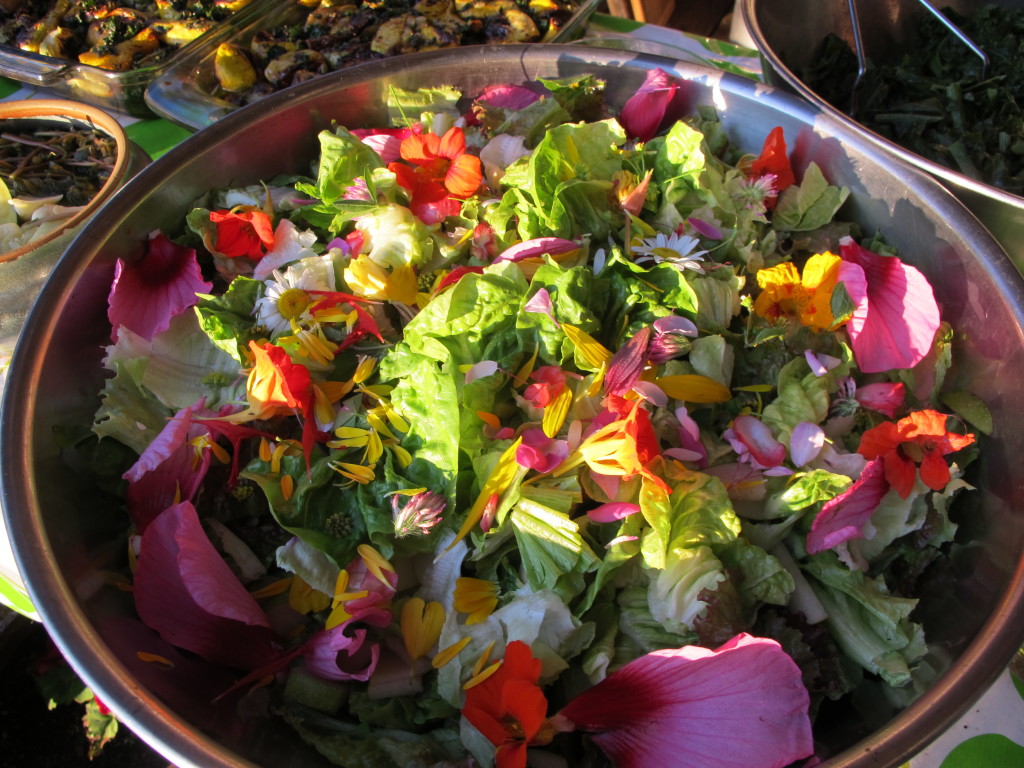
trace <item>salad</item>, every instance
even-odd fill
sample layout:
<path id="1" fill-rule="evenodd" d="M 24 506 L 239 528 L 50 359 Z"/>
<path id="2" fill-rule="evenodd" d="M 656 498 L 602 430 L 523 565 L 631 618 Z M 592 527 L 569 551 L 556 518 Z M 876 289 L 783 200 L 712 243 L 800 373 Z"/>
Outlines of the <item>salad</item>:
<path id="1" fill-rule="evenodd" d="M 322 131 L 317 166 L 250 186 L 208 190 L 173 232 L 153 231 L 136 263 L 118 262 L 109 300 L 108 378 L 91 433 L 92 465 L 126 521 L 128 565 L 120 581 L 140 619 L 125 646 L 159 693 L 161 677 L 208 691 L 211 704 L 261 724 L 284 723 L 329 759 L 342 766 L 784 766 L 829 756 L 815 745 L 815 722 L 849 701 L 900 709 L 930 682 L 925 636 L 914 614 L 922 578 L 946 561 L 957 530 L 949 511 L 990 416 L 977 397 L 943 388 L 954 339 L 925 277 L 875 234 L 840 218 L 848 190 L 831 184 L 815 164 L 794 171 L 782 129 L 770 127 L 759 155 L 733 147 L 713 109 L 679 110 L 677 81 L 655 69 L 617 115 L 611 114 L 595 76 L 496 86 L 469 95 L 447 87 L 389 93 L 390 125 Z"/>

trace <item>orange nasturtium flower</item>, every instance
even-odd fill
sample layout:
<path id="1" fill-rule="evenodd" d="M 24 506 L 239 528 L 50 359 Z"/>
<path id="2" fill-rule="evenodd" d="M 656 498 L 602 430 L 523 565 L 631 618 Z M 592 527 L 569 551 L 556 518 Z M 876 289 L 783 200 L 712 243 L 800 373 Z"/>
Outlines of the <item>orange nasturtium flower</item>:
<path id="1" fill-rule="evenodd" d="M 831 310 L 831 297 L 838 280 L 839 268 L 843 260 L 829 252 L 812 255 L 804 266 L 802 276 L 793 263 L 785 262 L 773 267 L 761 269 L 756 274 L 761 291 L 754 303 L 753 309 L 755 313 L 770 320 L 793 318 L 814 331 L 824 331 L 832 329 L 836 323 Z"/>
<path id="2" fill-rule="evenodd" d="M 866 431 L 862 436 L 858 452 L 869 460 L 882 457 L 886 480 L 904 499 L 910 495 L 917 475 L 917 465 L 920 464 L 920 478 L 925 485 L 936 491 L 942 491 L 950 481 L 950 472 L 944 456 L 971 445 L 976 440 L 973 434 L 960 435 L 946 430 L 947 415 L 933 410 L 920 410 L 896 422 L 886 422 Z"/>
<path id="3" fill-rule="evenodd" d="M 533 656 L 529 646 L 520 641 L 512 641 L 506 646 L 504 660 L 494 673 L 478 684 L 468 688 L 462 715 L 496 747 L 495 760 L 497 768 L 525 768 L 528 746 L 549 744 L 555 734 L 547 719 L 547 700 L 538 684 L 541 671 L 541 662 Z"/>
<path id="4" fill-rule="evenodd" d="M 405 138 L 400 145 L 400 154 L 403 160 L 417 166 L 417 174 L 442 183 L 450 194 L 459 198 L 467 198 L 476 193 L 483 179 L 480 158 L 466 152 L 465 136 L 461 127 L 452 127 L 442 137 L 432 133 L 413 134 Z"/>
<path id="5" fill-rule="evenodd" d="M 217 253 L 229 258 L 246 258 L 256 261 L 263 257 L 267 251 L 274 247 L 274 227 L 271 219 L 265 212 L 255 210 L 229 211 L 225 210 L 210 212 L 210 222 L 216 226 L 216 237 L 211 249 Z"/>
<path id="6" fill-rule="evenodd" d="M 305 413 L 311 402 L 311 377 L 308 368 L 291 360 L 286 351 L 270 343 L 259 344 L 250 340 L 249 347 L 254 363 L 248 377 L 246 388 L 252 418 L 264 419 L 279 415 L 290 415 L 297 410 Z"/>

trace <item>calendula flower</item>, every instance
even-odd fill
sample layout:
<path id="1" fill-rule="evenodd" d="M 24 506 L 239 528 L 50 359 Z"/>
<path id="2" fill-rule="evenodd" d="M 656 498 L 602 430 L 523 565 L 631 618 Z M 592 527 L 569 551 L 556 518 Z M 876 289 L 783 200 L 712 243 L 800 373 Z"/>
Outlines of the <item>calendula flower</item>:
<path id="1" fill-rule="evenodd" d="M 501 666 L 484 681 L 468 689 L 462 715 L 496 747 L 495 760 L 497 768 L 525 768 L 528 746 L 549 744 L 554 733 L 547 725 L 547 700 L 538 684 L 541 670 L 541 661 L 533 657 L 530 647 L 521 641 L 512 641 L 507 645 Z"/>
<path id="2" fill-rule="evenodd" d="M 832 329 L 835 323 L 831 308 L 831 298 L 839 278 L 842 261 L 837 255 L 826 252 L 811 256 L 804 265 L 802 274 L 792 262 L 783 262 L 773 267 L 762 269 L 757 272 L 757 282 L 761 289 L 753 305 L 753 311 L 760 316 L 773 321 L 788 318 L 798 321 L 804 326 L 818 332 Z"/>
<path id="3" fill-rule="evenodd" d="M 556 731 L 586 731 L 617 768 L 675 768 L 681 765 L 726 768 L 782 768 L 814 752 L 807 692 L 799 668 L 774 640 L 740 634 L 715 650 L 694 646 L 656 651 L 628 663 L 576 697 L 549 721 Z"/>
<path id="4" fill-rule="evenodd" d="M 658 233 L 654 237 L 644 238 L 639 244 L 632 247 L 635 264 L 655 263 L 669 263 L 680 271 L 691 270 L 703 275 L 704 269 L 702 262 L 707 249 L 696 250 L 700 244 L 697 238 L 679 233 Z"/>
<path id="5" fill-rule="evenodd" d="M 929 409 L 913 412 L 897 422 L 886 422 L 868 430 L 862 435 L 858 453 L 870 460 L 881 458 L 884 465 L 886 482 L 903 498 L 909 497 L 918 474 L 925 485 L 935 491 L 942 491 L 950 481 L 950 471 L 944 456 L 969 446 L 975 442 L 974 434 L 962 435 L 946 430 L 948 415 Z"/>
<path id="6" fill-rule="evenodd" d="M 257 210 L 224 211 L 210 212 L 210 220 L 217 228 L 212 243 L 207 244 L 215 254 L 228 258 L 245 258 L 256 262 L 274 246 L 274 227 L 271 218 L 264 212 Z"/>
<path id="7" fill-rule="evenodd" d="M 456 580 L 454 595 L 454 604 L 456 612 L 468 614 L 466 623 L 470 625 L 480 623 L 494 611 L 498 603 L 498 585 L 490 581 L 468 577 L 461 577 Z"/>
<path id="8" fill-rule="evenodd" d="M 328 291 L 332 288 L 316 276 L 311 270 L 290 268 L 283 272 L 274 270 L 272 279 L 265 281 L 263 295 L 256 303 L 254 309 L 259 323 L 267 328 L 269 336 L 273 338 L 289 330 L 294 323 L 311 321 L 312 317 L 308 310 L 317 298 L 309 291 Z"/>
<path id="9" fill-rule="evenodd" d="M 161 233 L 153 232 L 146 242 L 145 254 L 138 261 L 131 263 L 118 259 L 108 301 L 108 316 L 112 329 L 112 339 L 116 341 L 119 327 L 123 326 L 147 340 L 168 329 L 172 318 L 197 305 L 197 294 L 205 294 L 212 290 L 212 284 L 203 280 L 194 249 L 180 246 Z"/>

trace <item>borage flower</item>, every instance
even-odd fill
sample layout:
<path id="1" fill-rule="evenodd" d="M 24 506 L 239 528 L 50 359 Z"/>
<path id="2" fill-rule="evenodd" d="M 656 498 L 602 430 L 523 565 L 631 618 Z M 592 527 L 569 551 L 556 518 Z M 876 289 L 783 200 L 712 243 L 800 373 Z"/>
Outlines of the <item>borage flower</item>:
<path id="1" fill-rule="evenodd" d="M 801 670 L 774 640 L 740 634 L 715 650 L 694 646 L 656 651 L 628 663 L 571 701 L 550 721 L 556 731 L 586 731 L 618 768 L 674 768 L 680 765 L 715 766 L 719 768 L 781 768 L 813 752 L 808 693 L 802 682 Z"/>
<path id="2" fill-rule="evenodd" d="M 512 641 L 506 646 L 504 658 L 492 674 L 481 682 L 468 688 L 462 715 L 496 747 L 495 760 L 497 768 L 526 768 L 528 746 L 549 744 L 554 733 L 547 725 L 547 700 L 538 684 L 541 671 L 541 661 L 533 657 L 530 647 L 521 641 Z"/>
<path id="3" fill-rule="evenodd" d="M 169 328 L 171 319 L 197 304 L 197 294 L 205 294 L 212 290 L 212 284 L 203 280 L 194 249 L 180 246 L 158 231 L 153 231 L 146 242 L 145 254 L 137 261 L 130 264 L 118 258 L 108 301 L 108 318 L 112 327 L 112 339 L 116 341 L 119 326 L 124 326 L 147 340 Z"/>

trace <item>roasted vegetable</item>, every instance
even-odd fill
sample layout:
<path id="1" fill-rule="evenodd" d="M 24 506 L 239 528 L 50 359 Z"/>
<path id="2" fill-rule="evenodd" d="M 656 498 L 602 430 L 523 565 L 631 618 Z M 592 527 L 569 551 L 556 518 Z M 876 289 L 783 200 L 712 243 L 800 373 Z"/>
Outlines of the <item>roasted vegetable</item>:
<path id="1" fill-rule="evenodd" d="M 217 49 L 214 63 L 216 77 L 224 89 L 232 92 L 250 89 L 255 85 L 257 78 L 257 73 L 244 50 L 240 46 L 229 43 L 222 43 Z"/>

